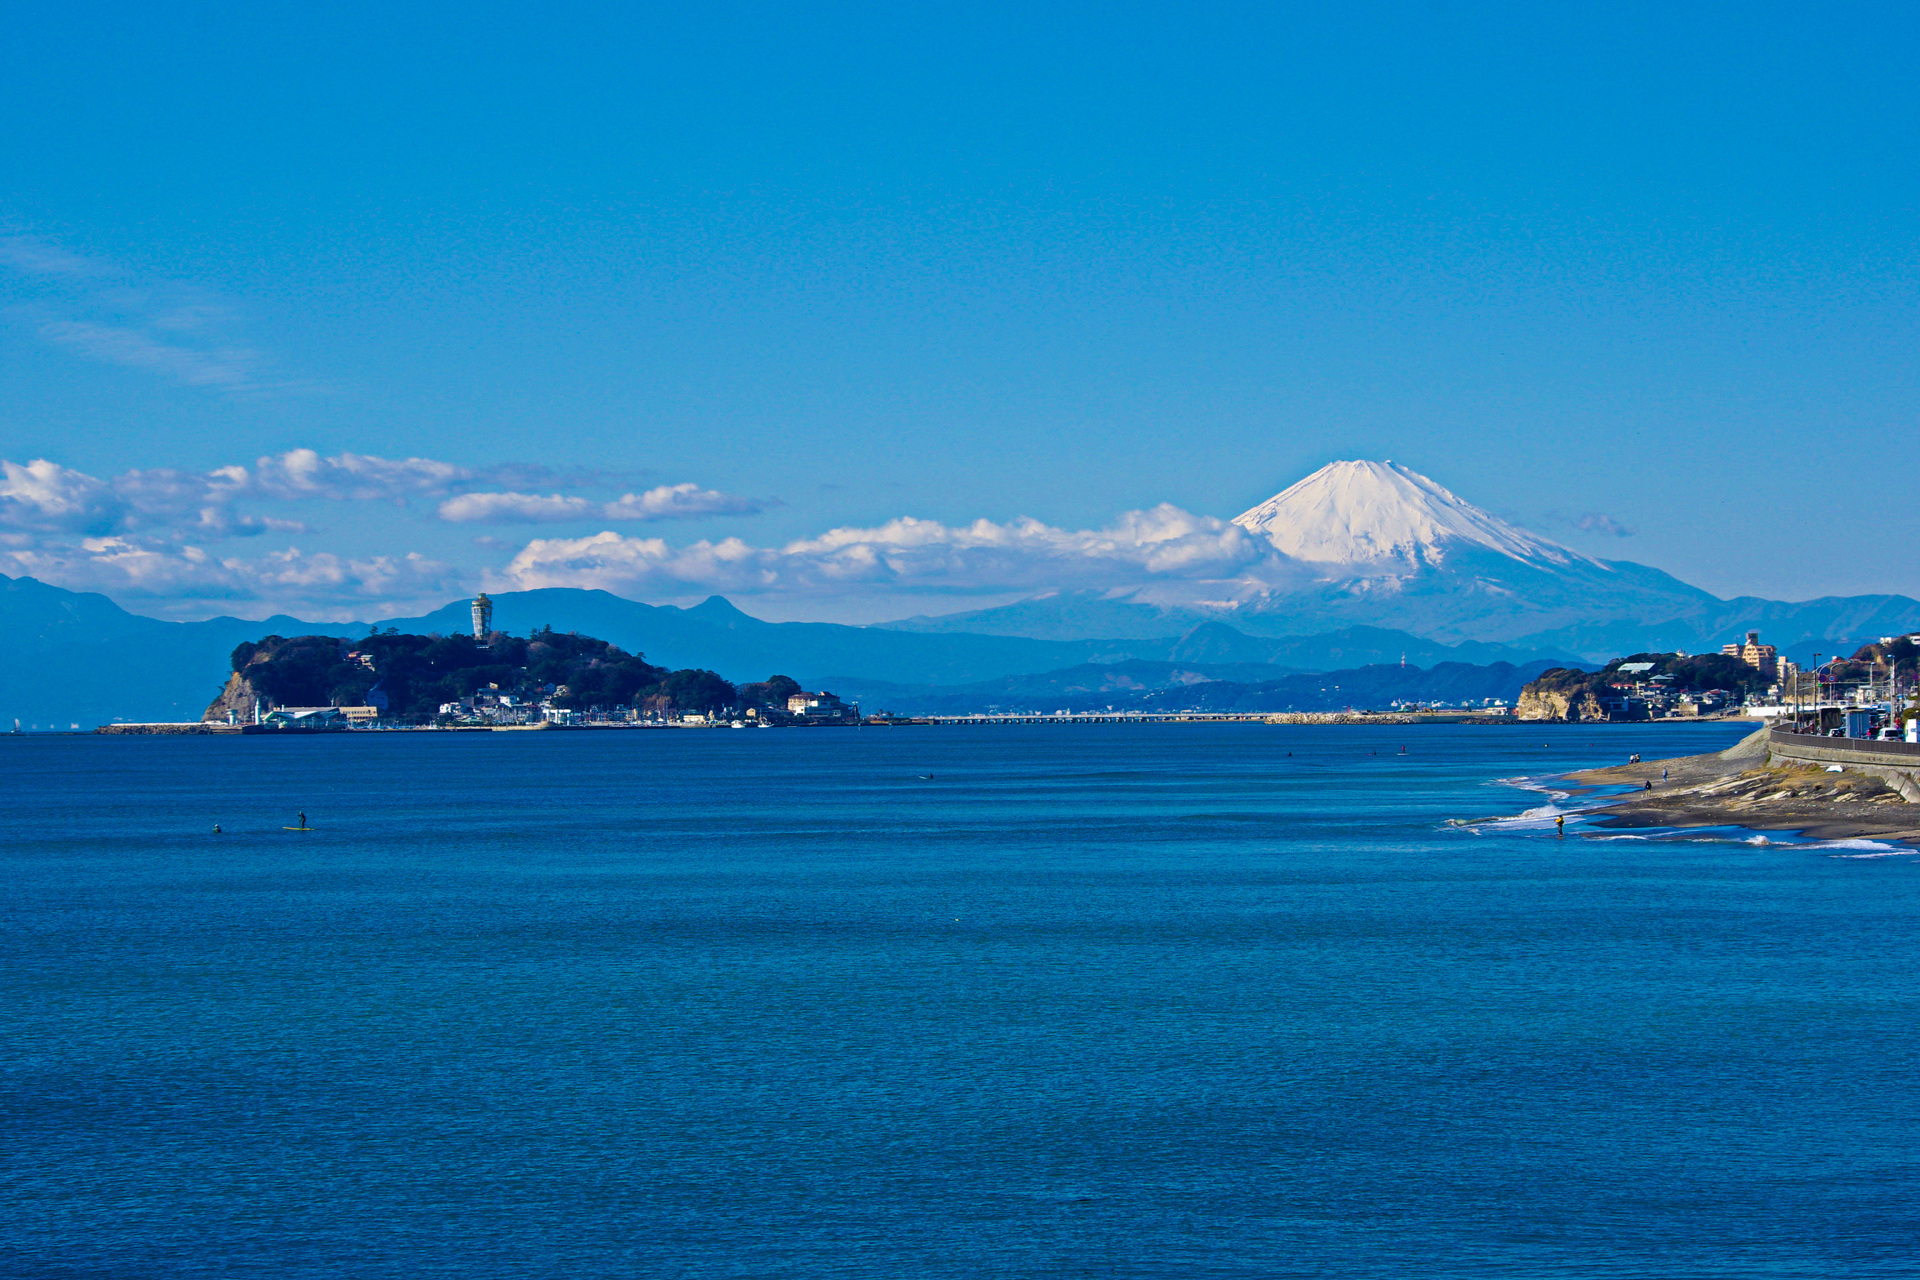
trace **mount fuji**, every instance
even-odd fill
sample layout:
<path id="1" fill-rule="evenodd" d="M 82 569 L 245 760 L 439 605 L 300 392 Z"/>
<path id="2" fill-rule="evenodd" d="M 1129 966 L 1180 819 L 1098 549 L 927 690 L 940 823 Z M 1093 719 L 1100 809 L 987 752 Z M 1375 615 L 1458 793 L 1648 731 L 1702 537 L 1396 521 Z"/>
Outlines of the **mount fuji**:
<path id="1" fill-rule="evenodd" d="M 1920 628 L 1920 603 L 1901 596 L 1835 598 L 1794 604 L 1749 598 L 1723 600 L 1645 564 L 1596 559 L 1503 520 L 1407 467 L 1388 461 L 1339 461 L 1322 468 L 1230 521 L 1263 544 L 1252 564 L 1230 579 L 1155 581 L 1122 590 L 1059 591 L 996 608 L 888 624 L 904 631 L 965 631 L 1055 639 L 1160 635 L 1205 621 L 1224 622 L 1248 634 L 1282 637 L 1357 625 L 1391 628 L 1449 642 L 1478 641 L 1557 648 L 1601 658 L 1661 645 L 1694 649 L 1716 646 L 1747 628 L 1769 626 L 1782 642 L 1866 636 Z"/>
<path id="2" fill-rule="evenodd" d="M 1521 529 L 1462 499 L 1429 478 L 1391 462 L 1346 461 L 1329 464 L 1231 521 L 1264 538 L 1279 552 L 1298 561 L 1337 567 L 1376 566 L 1380 572 L 1401 576 L 1444 566 L 1456 549 L 1479 548 L 1522 563 L 1561 569 L 1577 564 L 1604 569 L 1606 564 Z"/>

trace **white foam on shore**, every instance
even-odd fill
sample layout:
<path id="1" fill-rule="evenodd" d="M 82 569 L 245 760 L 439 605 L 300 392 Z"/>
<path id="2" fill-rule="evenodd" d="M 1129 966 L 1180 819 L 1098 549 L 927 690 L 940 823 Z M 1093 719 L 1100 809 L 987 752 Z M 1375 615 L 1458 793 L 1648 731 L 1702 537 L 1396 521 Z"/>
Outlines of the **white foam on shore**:
<path id="1" fill-rule="evenodd" d="M 1577 798 L 1557 785 L 1562 775 L 1544 777 L 1526 776 L 1491 780 L 1489 784 L 1539 792 L 1549 797 L 1550 803 L 1525 810 L 1517 815 L 1458 824 L 1483 835 L 1488 830 L 1521 833 L 1559 829 L 1558 819 L 1564 816 L 1585 840 L 1685 840 L 1775 846 L 1810 851 L 1859 850 L 1829 854 L 1838 859 L 1920 856 L 1920 849 L 1860 837 L 1837 840 L 1805 839 L 1790 831 L 1757 832 L 1731 823 L 1719 828 L 1660 827 L 1629 829 L 1596 829 L 1586 826 L 1583 819 L 1591 811 L 1611 806 L 1636 789 L 1629 787 L 1603 788 Z"/>
<path id="2" fill-rule="evenodd" d="M 1913 856 L 1920 853 L 1920 849 L 1895 845 L 1864 838 L 1852 838 L 1841 840 L 1818 842 L 1805 847 L 1824 850 L 1860 850 L 1864 852 L 1836 853 L 1830 855 L 1839 858 L 1875 858 L 1899 856 Z"/>
<path id="3" fill-rule="evenodd" d="M 1799 851 L 1823 851 L 1836 858 L 1863 858 L 1908 857 L 1920 855 L 1920 848 L 1900 846 L 1864 838 L 1834 840 L 1802 839 L 1790 832 L 1735 834 L 1728 829 L 1668 827 L 1627 830 L 1582 830 L 1581 838 L 1598 841 L 1688 841 L 1702 843 L 1737 843 L 1761 846 L 1772 846 Z M 1533 814 L 1547 811 L 1536 810 L 1512 819 L 1497 820 L 1482 825 L 1520 831 L 1541 829 L 1542 823 L 1521 821 Z"/>
<path id="4" fill-rule="evenodd" d="M 1560 818 L 1565 817 L 1570 824 L 1578 824 L 1587 812 L 1604 806 L 1619 798 L 1612 791 L 1576 796 L 1561 782 L 1561 774 L 1546 777 L 1528 776 L 1495 779 L 1486 784 L 1536 792 L 1546 797 L 1549 802 L 1526 810 L 1516 815 L 1486 819 L 1469 824 L 1475 831 L 1494 830 L 1518 832 L 1558 830 Z"/>

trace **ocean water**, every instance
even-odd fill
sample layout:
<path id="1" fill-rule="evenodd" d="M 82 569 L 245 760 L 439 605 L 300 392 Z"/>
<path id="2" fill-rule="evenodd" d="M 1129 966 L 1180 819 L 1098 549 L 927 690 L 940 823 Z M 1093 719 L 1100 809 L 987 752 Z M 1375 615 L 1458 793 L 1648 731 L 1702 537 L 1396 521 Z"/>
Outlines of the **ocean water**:
<path id="1" fill-rule="evenodd" d="M 1385 729 L 1153 724 L 1149 726 L 423 735 L 267 740 L 32 737 L 0 740 L 0 909 L 4 909 L 0 1275 L 30 1277 L 1851 1277 L 1920 1273 L 1920 868 L 1912 857 L 1738 840 L 1557 838 L 1537 824 L 1461 830 L 1447 820 L 1517 813 L 1542 797 L 1494 781 L 1727 745 L 1729 726 Z M 303 808 L 315 831 L 282 831 Z"/>

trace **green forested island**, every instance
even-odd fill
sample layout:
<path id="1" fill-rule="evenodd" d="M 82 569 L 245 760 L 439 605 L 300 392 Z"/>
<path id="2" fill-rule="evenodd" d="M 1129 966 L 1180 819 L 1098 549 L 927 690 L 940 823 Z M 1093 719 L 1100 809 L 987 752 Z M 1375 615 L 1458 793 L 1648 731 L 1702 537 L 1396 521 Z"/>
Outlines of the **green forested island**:
<path id="1" fill-rule="evenodd" d="M 598 638 L 543 627 L 524 639 L 494 631 L 483 641 L 467 635 L 405 635 L 390 627 L 353 641 L 325 635 L 271 636 L 239 644 L 231 654 L 232 675 L 203 718 L 212 722 L 248 724 L 295 710 L 338 708 L 353 718 L 412 725 L 458 723 L 527 723 L 586 716 L 621 720 L 741 716 L 770 723 L 810 714 L 815 720 L 858 714 L 828 694 L 805 695 L 796 681 L 782 675 L 738 686 L 707 669 L 668 670 Z"/>

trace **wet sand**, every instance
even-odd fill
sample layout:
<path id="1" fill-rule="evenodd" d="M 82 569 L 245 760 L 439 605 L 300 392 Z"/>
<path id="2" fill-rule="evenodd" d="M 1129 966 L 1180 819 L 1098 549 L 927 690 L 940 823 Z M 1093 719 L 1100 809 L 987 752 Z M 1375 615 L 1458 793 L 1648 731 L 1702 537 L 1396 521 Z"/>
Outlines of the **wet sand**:
<path id="1" fill-rule="evenodd" d="M 1760 831 L 1786 831 L 1817 839 L 1867 838 L 1920 844 L 1920 805 L 1908 804 L 1895 789 L 1879 779 L 1853 770 L 1835 774 L 1813 765 L 1768 765 L 1764 728 L 1726 751 L 1588 770 L 1566 775 L 1576 795 L 1599 788 L 1626 785 L 1642 788 L 1588 812 L 1592 825 L 1615 828 L 1736 826 Z"/>

